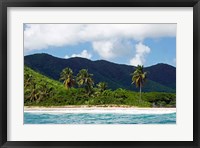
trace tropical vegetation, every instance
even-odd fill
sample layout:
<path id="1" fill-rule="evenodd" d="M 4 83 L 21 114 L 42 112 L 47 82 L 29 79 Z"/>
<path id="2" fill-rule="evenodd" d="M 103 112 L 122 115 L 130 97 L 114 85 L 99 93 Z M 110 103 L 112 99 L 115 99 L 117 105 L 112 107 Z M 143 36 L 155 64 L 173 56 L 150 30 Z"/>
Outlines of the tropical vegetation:
<path id="1" fill-rule="evenodd" d="M 29 106 L 54 106 L 77 105 L 86 105 L 90 106 L 94 105 L 107 106 L 127 106 L 150 107 L 176 107 L 176 93 L 156 92 L 141 92 L 143 91 L 138 92 L 120 88 L 114 90 L 110 89 L 106 82 L 100 82 L 96 84 L 92 74 L 86 69 L 80 70 L 76 76 L 73 75 L 73 71 L 68 67 L 63 69 L 60 74 L 60 82 L 52 79 L 37 72 L 26 66 L 25 65 L 24 72 L 24 105 Z M 133 74 L 133 83 L 140 87 L 140 86 L 144 85 L 144 76 L 139 77 L 139 74 L 145 74 L 145 72 L 141 73 L 138 69 L 137 75 L 135 71 Z"/>

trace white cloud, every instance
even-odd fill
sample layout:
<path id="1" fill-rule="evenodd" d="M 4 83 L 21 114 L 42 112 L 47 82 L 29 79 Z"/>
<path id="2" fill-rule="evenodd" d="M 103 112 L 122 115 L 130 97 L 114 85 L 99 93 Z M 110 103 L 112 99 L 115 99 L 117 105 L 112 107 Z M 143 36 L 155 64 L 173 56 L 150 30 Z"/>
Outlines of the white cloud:
<path id="1" fill-rule="evenodd" d="M 109 59 L 115 57 L 115 56 L 112 50 L 113 50 L 113 43 L 110 41 L 94 41 L 96 42 L 92 42 L 94 43 L 92 44 L 95 51 L 102 57 L 106 59 Z"/>
<path id="2" fill-rule="evenodd" d="M 145 61 L 145 57 L 144 59 L 145 55 L 148 55 L 146 54 L 150 53 L 151 49 L 147 46 L 143 44 L 141 43 L 143 42 L 139 42 L 139 43 L 135 45 L 136 53 L 134 57 L 130 60 L 130 64 L 134 66 L 140 65 L 144 65 Z"/>
<path id="3" fill-rule="evenodd" d="M 24 35 L 24 50 L 26 51 L 46 49 L 50 47 L 60 47 L 70 45 L 77 45 L 85 42 L 90 43 L 96 53 L 103 59 L 114 61 L 114 58 L 119 57 L 130 57 L 131 53 L 132 55 L 135 48 L 136 52 L 132 59 L 129 61 L 131 65 L 145 64 L 145 56 L 150 52 L 150 48 L 142 43 L 144 39 L 148 38 L 159 39 L 163 37 L 176 37 L 176 24 L 27 24 L 25 28 Z M 83 50 L 80 54 L 67 55 L 63 58 L 76 57 L 81 57 L 90 59 L 92 56 L 87 50 Z M 134 45 L 133 41 L 139 44 Z"/>
<path id="4" fill-rule="evenodd" d="M 70 56 L 73 57 L 80 57 L 84 58 L 91 59 L 92 55 L 93 54 L 88 53 L 87 50 L 83 50 L 80 54 L 74 54 Z"/>
<path id="5" fill-rule="evenodd" d="M 94 51 L 95 51 L 99 54 L 101 58 L 106 59 L 112 59 L 116 57 L 122 56 L 126 56 L 129 55 L 133 47 L 133 43 L 132 45 L 130 41 L 129 41 L 117 39 L 113 39 L 113 40 L 94 41 L 92 44 Z"/>
<path id="6" fill-rule="evenodd" d="M 130 60 L 130 65 L 136 66 L 139 65 L 143 65 L 143 62 L 140 56 L 141 55 L 136 54 L 135 57 Z"/>
<path id="7" fill-rule="evenodd" d="M 27 24 L 24 33 L 24 46 L 25 50 L 38 50 L 47 48 L 51 46 L 60 47 L 65 45 L 69 45 L 76 44 L 78 40 L 76 38 L 77 32 L 78 34 L 81 30 L 81 25 L 77 24 L 70 25 L 64 24 Z"/>
<path id="8" fill-rule="evenodd" d="M 176 36 L 176 24 L 27 24 L 24 33 L 24 46 L 25 50 L 38 50 L 47 48 L 51 46 L 58 47 L 68 45 L 72 45 L 84 42 L 90 42 L 96 45 L 96 46 L 100 46 L 100 42 L 104 42 L 108 40 L 123 39 L 129 39 L 139 41 L 141 41 L 147 38 L 173 37 Z M 112 57 L 113 51 L 104 49 L 106 54 Z M 111 46 L 108 42 L 106 46 Z"/>
<path id="9" fill-rule="evenodd" d="M 66 59 L 71 58 L 67 55 L 65 55 L 64 58 Z"/>

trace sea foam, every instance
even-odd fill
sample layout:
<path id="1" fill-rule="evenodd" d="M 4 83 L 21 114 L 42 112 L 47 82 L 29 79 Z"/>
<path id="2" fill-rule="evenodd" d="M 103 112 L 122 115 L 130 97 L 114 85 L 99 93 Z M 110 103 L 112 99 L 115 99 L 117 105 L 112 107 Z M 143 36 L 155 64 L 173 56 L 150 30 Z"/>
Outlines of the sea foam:
<path id="1" fill-rule="evenodd" d="M 23 111 L 28 113 L 49 114 L 47 113 L 54 114 L 59 114 L 72 113 L 79 114 L 83 113 L 94 114 L 165 114 L 176 113 L 176 109 L 174 108 L 153 108 L 139 109 L 141 108 L 134 109 L 130 108 L 110 109 L 103 109 L 85 108 L 72 108 L 74 109 L 66 108 L 68 109 L 62 108 L 58 108 L 54 109 L 37 109 L 31 110 L 31 109 Z"/>

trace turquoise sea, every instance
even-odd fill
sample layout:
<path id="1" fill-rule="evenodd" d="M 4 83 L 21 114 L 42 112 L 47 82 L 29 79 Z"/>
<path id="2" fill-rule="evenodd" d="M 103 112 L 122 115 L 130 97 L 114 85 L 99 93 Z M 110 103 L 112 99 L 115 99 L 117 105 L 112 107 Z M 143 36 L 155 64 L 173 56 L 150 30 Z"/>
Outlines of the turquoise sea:
<path id="1" fill-rule="evenodd" d="M 176 124 L 176 113 L 162 114 L 131 114 L 111 113 L 46 113 L 38 112 L 40 113 L 30 112 L 25 112 L 24 115 L 24 124 Z"/>

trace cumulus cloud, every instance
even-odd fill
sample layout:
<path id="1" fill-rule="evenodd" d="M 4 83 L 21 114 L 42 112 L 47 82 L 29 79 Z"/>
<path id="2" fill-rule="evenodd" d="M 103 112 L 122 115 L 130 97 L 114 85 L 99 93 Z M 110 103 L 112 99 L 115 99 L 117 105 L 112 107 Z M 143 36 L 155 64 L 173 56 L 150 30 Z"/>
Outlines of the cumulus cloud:
<path id="1" fill-rule="evenodd" d="M 141 41 L 147 38 L 173 37 L 176 36 L 176 24 L 26 24 L 24 32 L 24 47 L 25 51 L 45 49 L 52 46 L 56 47 L 60 47 L 68 45 L 73 45 L 78 44 L 84 42 L 92 42 L 95 47 L 100 46 L 99 44 L 107 40 L 116 39 L 130 39 L 138 41 Z M 105 52 L 111 54 L 110 56 L 112 57 L 111 50 L 110 48 L 104 51 Z M 107 48 L 111 46 L 110 43 L 106 43 Z M 106 47 L 101 46 L 104 48 Z"/>
<path id="2" fill-rule="evenodd" d="M 27 50 L 36 50 L 45 49 L 52 46 L 57 47 L 61 47 L 65 45 L 72 45 L 77 43 L 77 39 L 75 37 L 77 33 L 81 31 L 81 25 L 77 24 L 70 25 L 60 24 L 27 24 L 24 31 L 24 49 Z"/>
<path id="3" fill-rule="evenodd" d="M 119 56 L 125 56 L 129 54 L 130 54 L 131 51 L 133 47 L 133 43 L 132 45 L 131 42 L 127 40 L 115 39 L 111 40 L 106 40 L 94 41 L 92 44 L 92 46 L 94 50 L 95 51 L 99 54 L 101 58 L 106 59 L 112 59 Z"/>
<path id="4" fill-rule="evenodd" d="M 71 58 L 67 55 L 65 55 L 64 58 L 66 59 Z"/>
<path id="5" fill-rule="evenodd" d="M 145 55 L 148 55 L 146 54 L 150 53 L 151 49 L 147 46 L 145 45 L 141 42 L 139 42 L 139 43 L 135 45 L 136 53 L 134 57 L 130 60 L 130 64 L 134 66 L 141 65 L 143 65 L 145 61 L 145 57 L 144 59 Z"/>
<path id="6" fill-rule="evenodd" d="M 88 51 L 87 50 L 83 50 L 80 54 L 72 54 L 71 57 L 80 57 L 84 58 L 91 59 L 92 55 L 93 54 L 88 53 Z M 63 58 L 69 58 L 69 56 L 67 55 Z"/>
<path id="7" fill-rule="evenodd" d="M 26 24 L 24 31 L 24 50 L 27 52 L 35 50 L 49 49 L 47 48 L 52 47 L 57 47 L 70 46 L 77 45 L 81 43 L 89 43 L 92 47 L 95 52 L 103 59 L 114 61 L 114 58 L 119 57 L 129 57 L 128 61 L 132 65 L 145 64 L 145 56 L 149 53 L 151 49 L 146 45 L 142 43 L 144 39 L 148 38 L 159 39 L 163 37 L 176 37 L 176 24 Z M 63 58 L 76 57 L 81 57 L 91 59 L 92 55 L 86 50 L 84 50 L 79 54 L 67 55 Z M 135 54 L 131 60 L 130 56 L 134 51 L 135 48 Z"/>
<path id="8" fill-rule="evenodd" d="M 115 56 L 112 50 L 113 50 L 113 43 L 109 41 L 96 41 L 92 43 L 92 45 L 95 51 L 102 57 L 106 59 L 109 59 L 115 57 Z"/>

